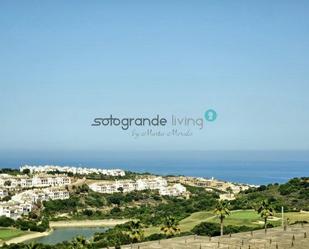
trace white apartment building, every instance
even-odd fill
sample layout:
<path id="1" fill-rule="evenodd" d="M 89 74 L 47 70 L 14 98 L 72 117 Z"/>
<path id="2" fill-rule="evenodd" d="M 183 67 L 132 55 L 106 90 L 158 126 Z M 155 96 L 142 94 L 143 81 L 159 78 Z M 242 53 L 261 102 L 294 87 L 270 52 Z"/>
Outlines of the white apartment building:
<path id="1" fill-rule="evenodd" d="M 130 192 L 136 190 L 136 181 L 124 180 L 122 181 L 106 181 L 98 183 L 90 184 L 89 186 L 93 191 L 97 192 L 110 194 L 123 191 L 124 192 Z"/>
<path id="2" fill-rule="evenodd" d="M 1 202 L 0 205 L 0 216 L 5 216 L 9 218 L 15 219 L 15 220 L 19 218 L 23 215 L 28 215 L 31 211 L 32 205 L 27 203 L 22 203 L 11 201 L 7 201 L 9 202 Z"/>
<path id="3" fill-rule="evenodd" d="M 0 187 L 10 189 L 18 187 L 19 181 L 18 177 L 6 174 L 0 174 Z"/>
<path id="4" fill-rule="evenodd" d="M 161 177 L 155 177 L 151 178 L 146 178 L 135 180 L 137 181 L 131 180 L 125 180 L 107 181 L 103 181 L 96 183 L 90 184 L 89 187 L 94 191 L 102 193 L 107 193 L 109 194 L 122 191 L 124 192 L 139 191 L 150 189 L 151 190 L 158 190 L 167 186 L 167 181 Z"/>
<path id="5" fill-rule="evenodd" d="M 70 196 L 69 191 L 68 191 L 64 189 L 60 189 L 50 188 L 52 189 L 47 189 L 47 192 L 46 190 L 45 194 L 49 199 L 54 200 L 60 200 L 69 199 Z"/>
<path id="6" fill-rule="evenodd" d="M 12 200 L 16 202 L 23 203 L 36 204 L 34 203 L 50 200 L 59 200 L 68 199 L 69 197 L 69 193 L 66 189 L 60 188 L 45 188 L 43 189 L 37 189 L 24 191 L 13 196 L 12 195 Z"/>
<path id="7" fill-rule="evenodd" d="M 159 191 L 159 194 L 163 196 L 179 196 L 183 195 L 187 193 L 186 187 L 180 184 L 174 184 L 173 186 L 169 186 L 165 188 L 161 188 Z"/>
<path id="8" fill-rule="evenodd" d="M 5 174 L 0 174 L 0 187 L 5 188 L 19 188 L 17 187 L 24 188 L 41 187 L 58 186 L 62 186 L 69 185 L 71 182 L 71 178 L 65 175 L 54 175 L 44 174 L 36 175 L 32 177 L 22 175 L 16 176 L 9 175 Z"/>
<path id="9" fill-rule="evenodd" d="M 153 190 L 157 190 L 161 188 L 164 188 L 168 186 L 167 180 L 161 177 L 148 177 L 150 178 L 138 179 L 136 182 L 137 186 L 137 190 L 144 190 L 148 189 Z"/>
<path id="10" fill-rule="evenodd" d="M 39 187 L 56 186 L 63 186 L 71 184 L 71 178 L 65 175 L 46 175 L 42 174 L 44 175 L 37 175 L 32 178 L 32 185 L 35 187 Z"/>
<path id="11" fill-rule="evenodd" d="M 9 195 L 9 194 L 8 190 L 4 188 L 0 188 L 0 199 L 1 199 Z"/>
<path id="12" fill-rule="evenodd" d="M 167 182 L 164 178 L 160 177 L 150 177 L 148 178 L 144 178 L 136 180 L 137 181 L 131 180 L 109 181 L 103 181 L 91 184 L 89 186 L 93 191 L 103 193 L 110 194 L 122 191 L 125 192 L 148 190 L 159 190 L 159 194 L 161 195 L 178 196 L 182 195 L 186 192 L 186 188 L 180 184 L 176 184 L 172 186 L 168 186 Z"/>

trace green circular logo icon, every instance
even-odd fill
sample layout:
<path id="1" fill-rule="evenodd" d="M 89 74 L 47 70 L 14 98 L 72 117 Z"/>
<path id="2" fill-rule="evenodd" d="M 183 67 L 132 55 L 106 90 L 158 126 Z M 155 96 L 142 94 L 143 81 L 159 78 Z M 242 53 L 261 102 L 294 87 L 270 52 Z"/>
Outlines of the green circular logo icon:
<path id="1" fill-rule="evenodd" d="M 212 122 L 216 120 L 217 116 L 216 110 L 215 112 L 213 109 L 210 109 L 206 111 L 204 115 L 206 120 L 210 122 Z"/>

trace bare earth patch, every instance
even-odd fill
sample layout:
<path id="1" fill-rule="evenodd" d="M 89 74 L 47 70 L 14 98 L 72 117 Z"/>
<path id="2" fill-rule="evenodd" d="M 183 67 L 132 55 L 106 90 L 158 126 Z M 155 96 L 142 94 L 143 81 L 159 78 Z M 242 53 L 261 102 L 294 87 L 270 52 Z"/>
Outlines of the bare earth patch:
<path id="1" fill-rule="evenodd" d="M 238 249 L 242 248 L 246 249 L 250 248 L 251 249 L 286 249 L 290 248 L 297 249 L 309 249 L 309 225 L 304 225 L 303 227 L 300 225 L 289 227 L 286 232 L 281 228 L 268 229 L 267 235 L 263 230 L 254 231 L 253 233 L 249 232 L 234 234 L 231 237 L 227 235 L 220 237 L 214 237 L 210 238 L 205 236 L 189 236 L 181 237 L 158 241 L 154 241 L 137 244 L 122 246 L 123 249 L 213 249 L 217 248 L 226 249 Z"/>

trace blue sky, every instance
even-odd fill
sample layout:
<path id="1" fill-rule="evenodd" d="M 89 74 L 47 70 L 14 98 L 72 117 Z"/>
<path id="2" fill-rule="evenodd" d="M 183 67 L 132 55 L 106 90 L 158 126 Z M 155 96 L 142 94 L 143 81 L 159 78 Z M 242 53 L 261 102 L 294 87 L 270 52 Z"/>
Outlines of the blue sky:
<path id="1" fill-rule="evenodd" d="M 0 1 L 0 150 L 41 150 L 45 151 L 66 150 L 264 150 L 309 150 L 309 144 L 309 70 L 309 1 L 217 1 Z M 216 121 L 191 137 L 155 137 L 136 139 L 118 129 L 94 128 L 90 126 L 94 117 L 111 115 L 130 116 L 178 115 L 200 117 L 208 108 L 214 108 L 219 115 Z"/>

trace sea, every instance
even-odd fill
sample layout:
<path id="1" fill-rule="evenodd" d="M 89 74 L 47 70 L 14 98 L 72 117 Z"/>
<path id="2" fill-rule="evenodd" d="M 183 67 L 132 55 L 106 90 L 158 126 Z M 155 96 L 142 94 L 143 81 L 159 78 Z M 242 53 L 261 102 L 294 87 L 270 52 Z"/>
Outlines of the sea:
<path id="1" fill-rule="evenodd" d="M 104 168 L 118 168 L 130 171 L 142 173 L 147 172 L 160 175 L 179 175 L 210 178 L 213 177 L 217 179 L 228 181 L 260 185 L 274 183 L 283 183 L 294 177 L 309 177 L 309 151 L 128 151 L 63 151 L 59 152 L 37 151 L 21 151 L 23 152 L 2 151 L 0 154 L 0 167 L 5 168 L 9 167 L 13 168 L 17 168 L 24 164 L 33 165 L 51 165 Z"/>

